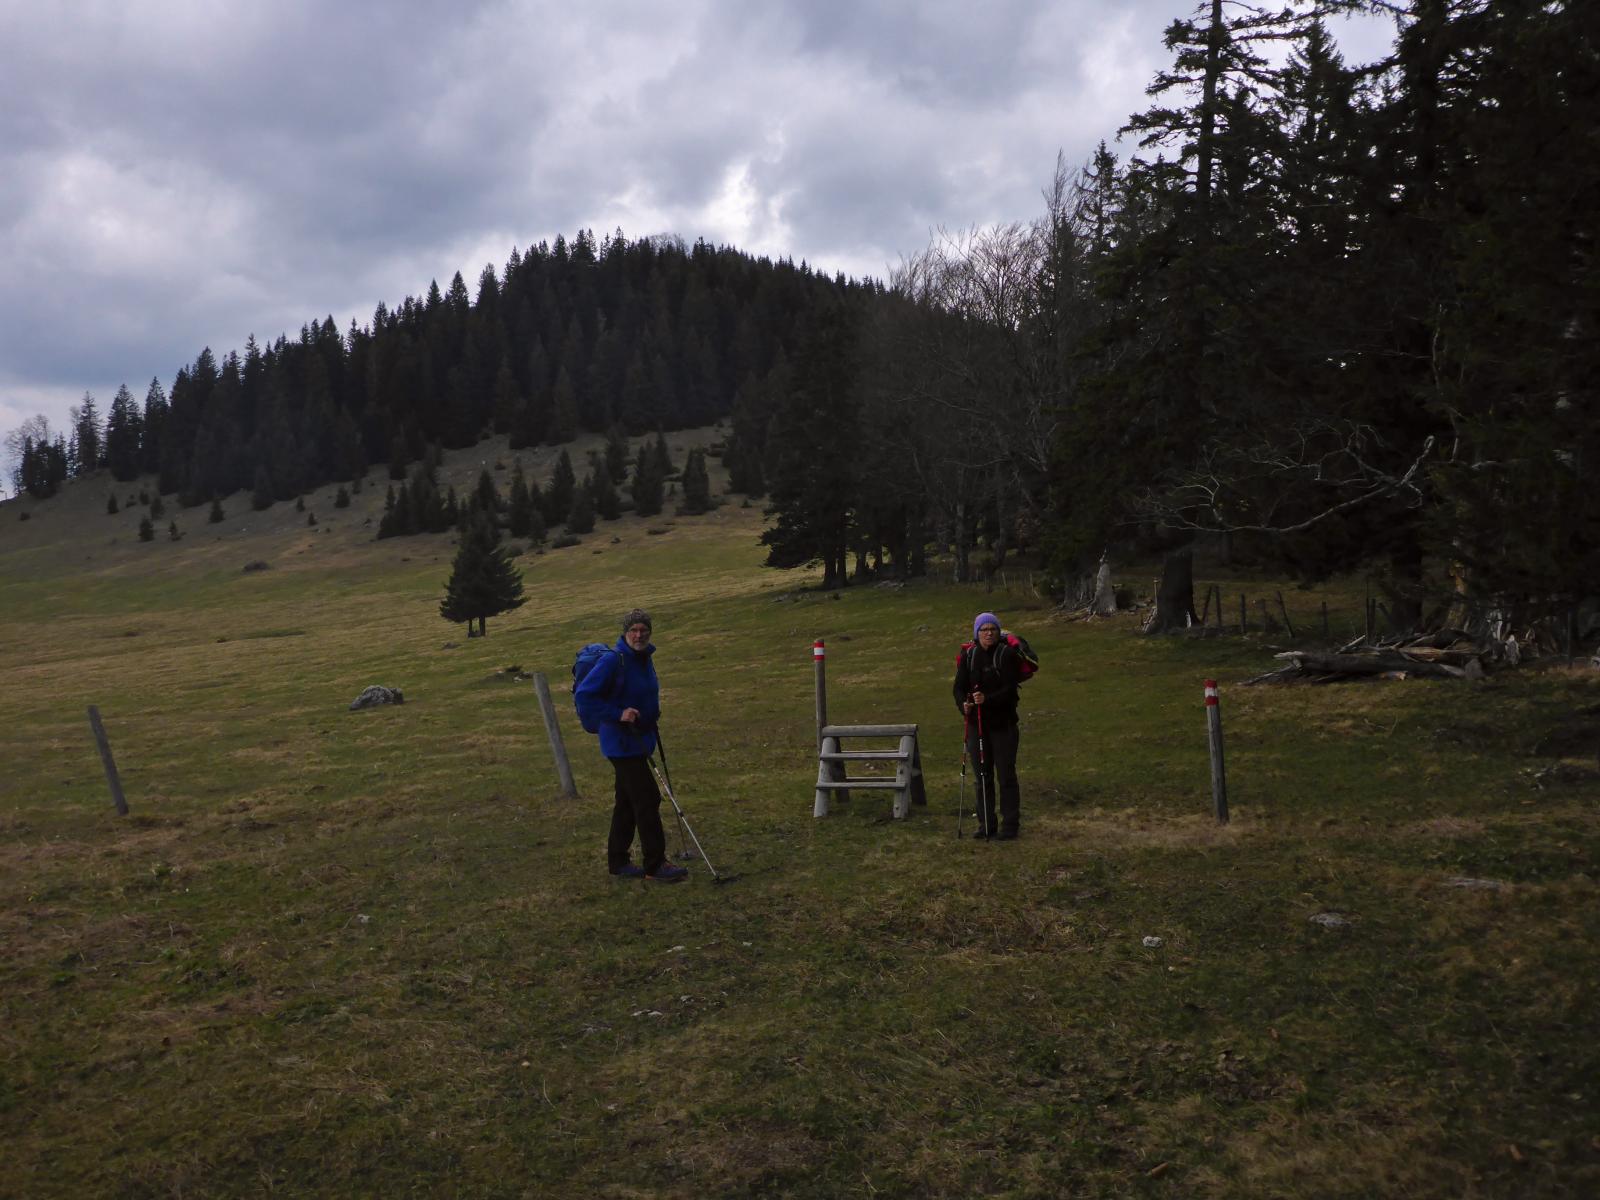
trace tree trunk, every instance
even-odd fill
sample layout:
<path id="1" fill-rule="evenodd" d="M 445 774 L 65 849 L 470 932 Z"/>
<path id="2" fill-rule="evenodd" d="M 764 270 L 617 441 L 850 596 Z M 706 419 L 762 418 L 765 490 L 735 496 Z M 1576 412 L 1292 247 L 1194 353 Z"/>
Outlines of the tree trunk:
<path id="1" fill-rule="evenodd" d="M 1154 634 L 1188 628 L 1198 623 L 1193 601 L 1193 572 L 1192 553 L 1186 550 L 1167 555 L 1159 583 L 1155 609 L 1145 628 L 1145 633 Z"/>
<path id="2" fill-rule="evenodd" d="M 955 582 L 970 582 L 970 540 L 969 536 L 966 503 L 957 502 L 955 517 L 953 543 L 955 562 Z"/>
<path id="3" fill-rule="evenodd" d="M 1100 562 L 1095 581 L 1093 597 L 1090 603 L 1091 611 L 1096 615 L 1115 615 L 1117 607 L 1110 563 L 1104 557 Z"/>

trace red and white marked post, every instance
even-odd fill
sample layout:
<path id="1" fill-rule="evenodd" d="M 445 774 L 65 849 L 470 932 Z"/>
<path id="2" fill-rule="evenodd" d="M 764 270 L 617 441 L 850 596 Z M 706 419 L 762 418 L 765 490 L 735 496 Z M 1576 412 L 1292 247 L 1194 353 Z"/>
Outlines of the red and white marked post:
<path id="1" fill-rule="evenodd" d="M 815 703 L 816 711 L 817 743 L 820 751 L 823 736 L 822 732 L 827 723 L 825 672 L 825 645 L 822 638 L 814 641 L 813 652 L 815 683 Z"/>
<path id="2" fill-rule="evenodd" d="M 1215 680 L 1206 679 L 1204 683 L 1205 706 L 1207 715 L 1210 751 L 1211 776 L 1215 810 L 1217 822 L 1225 825 L 1229 820 L 1218 685 Z"/>

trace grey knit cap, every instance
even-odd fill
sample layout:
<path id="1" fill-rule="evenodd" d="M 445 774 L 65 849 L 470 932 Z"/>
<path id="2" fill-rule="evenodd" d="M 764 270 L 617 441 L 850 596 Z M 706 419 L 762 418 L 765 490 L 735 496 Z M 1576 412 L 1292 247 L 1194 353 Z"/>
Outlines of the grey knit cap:
<path id="1" fill-rule="evenodd" d="M 653 630 L 653 623 L 649 614 L 644 610 L 636 608 L 626 613 L 622 619 L 622 631 L 624 635 L 632 626 L 641 624 Z"/>

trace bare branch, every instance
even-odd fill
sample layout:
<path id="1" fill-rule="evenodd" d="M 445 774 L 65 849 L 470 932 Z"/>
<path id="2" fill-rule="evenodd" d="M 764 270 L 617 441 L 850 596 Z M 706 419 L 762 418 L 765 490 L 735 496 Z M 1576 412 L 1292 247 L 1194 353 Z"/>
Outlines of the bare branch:
<path id="1" fill-rule="evenodd" d="M 1401 473 L 1386 471 L 1370 461 L 1363 446 L 1376 438 L 1372 430 L 1358 425 L 1347 430 L 1340 444 L 1319 453 L 1314 446 L 1319 437 L 1332 431 L 1324 425 L 1292 431 L 1287 446 L 1239 450 L 1213 446 L 1205 452 L 1199 465 L 1168 491 L 1148 495 L 1140 505 L 1147 514 L 1174 528 L 1202 531 L 1285 535 L 1302 532 L 1330 518 L 1383 498 L 1411 493 L 1413 505 L 1424 499 L 1415 479 L 1435 448 L 1435 437 L 1427 436 L 1418 454 Z M 1308 493 L 1347 492 L 1353 489 L 1357 493 L 1323 506 L 1311 516 L 1283 523 L 1272 517 L 1293 500 L 1295 509 L 1303 512 Z M 1224 511 L 1247 506 L 1263 511 L 1268 519 L 1250 524 L 1225 518 Z M 1279 495 L 1265 498 L 1250 492 L 1251 485 L 1263 479 L 1276 482 Z"/>

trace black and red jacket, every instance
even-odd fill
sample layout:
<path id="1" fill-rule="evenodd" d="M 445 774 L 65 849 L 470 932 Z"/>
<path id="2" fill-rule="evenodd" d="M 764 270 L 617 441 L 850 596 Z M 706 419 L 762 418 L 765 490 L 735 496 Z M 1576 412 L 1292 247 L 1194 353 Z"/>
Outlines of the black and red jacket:
<path id="1" fill-rule="evenodd" d="M 992 650 L 987 650 L 976 644 L 964 646 L 958 654 L 952 692 L 959 711 L 974 691 L 981 691 L 986 699 L 981 707 L 983 728 L 1004 728 L 1016 725 L 1018 692 L 1021 679 L 1021 659 L 1018 651 L 1001 638 Z"/>

